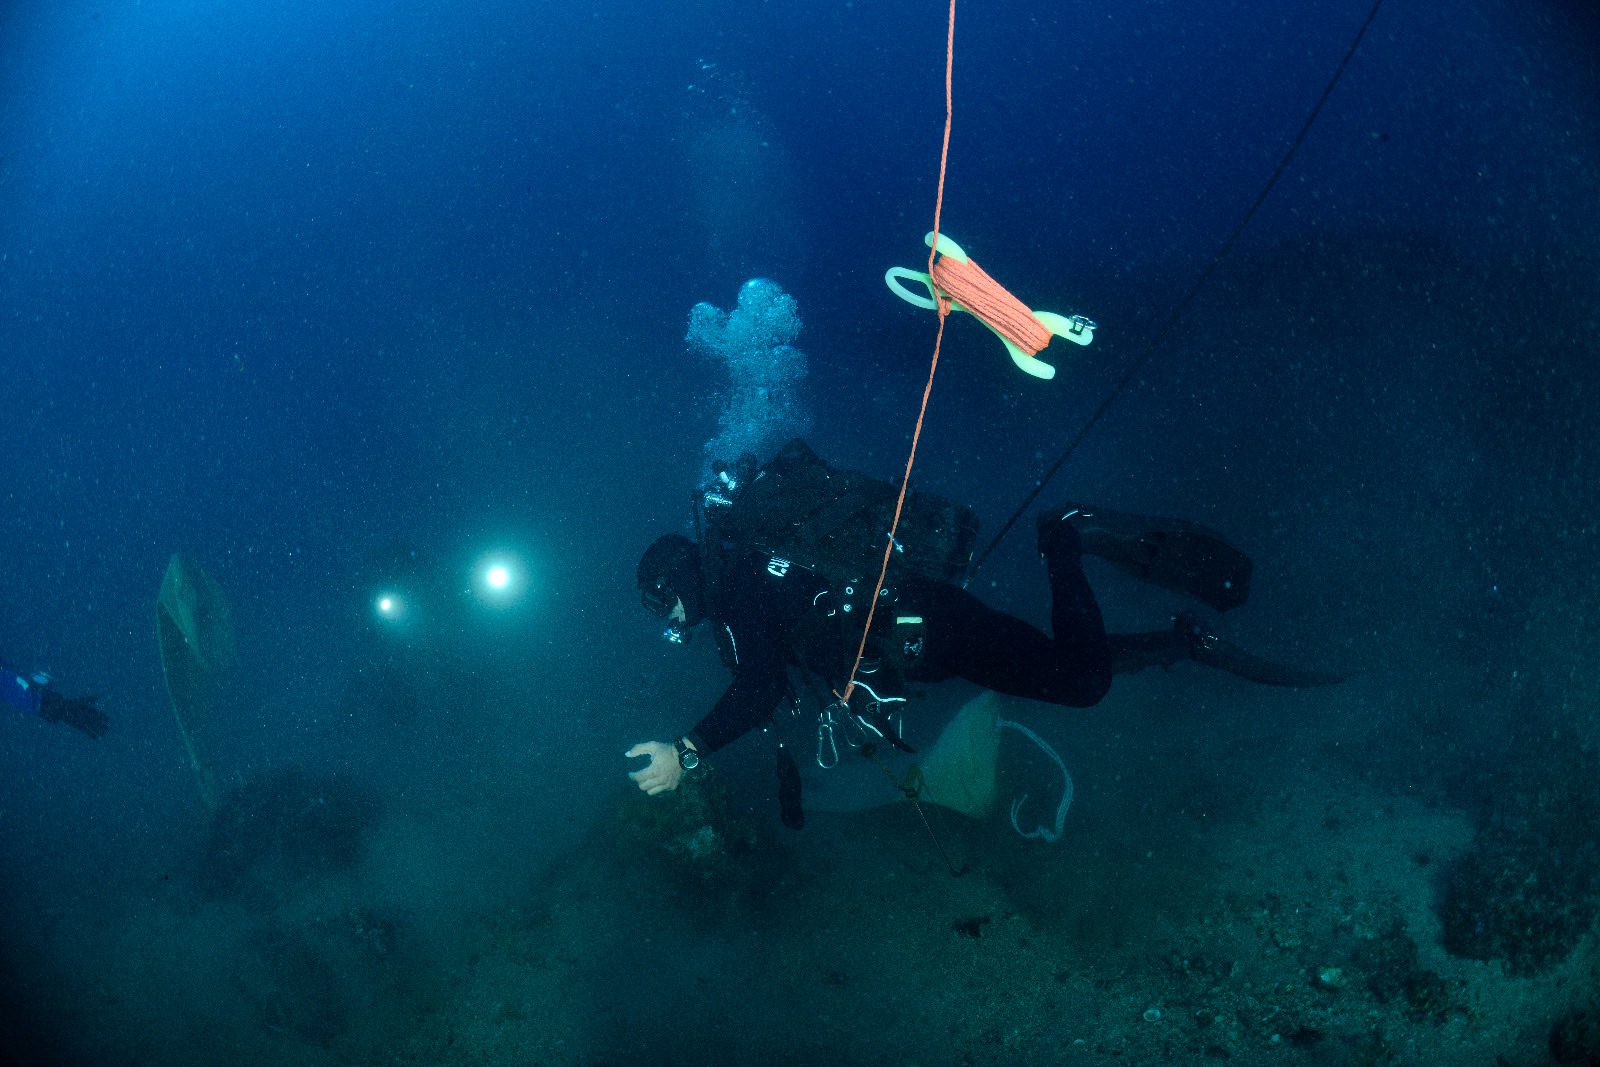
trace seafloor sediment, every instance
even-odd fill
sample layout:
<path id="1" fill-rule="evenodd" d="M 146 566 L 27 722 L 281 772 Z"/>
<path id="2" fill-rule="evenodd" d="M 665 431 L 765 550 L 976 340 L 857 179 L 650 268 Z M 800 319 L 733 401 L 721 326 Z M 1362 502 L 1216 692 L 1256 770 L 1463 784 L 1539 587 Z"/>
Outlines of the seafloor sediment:
<path id="1" fill-rule="evenodd" d="M 587 843 L 530 895 L 529 908 L 503 916 L 490 949 L 474 960 L 448 1004 L 392 1052 L 400 1063 L 795 1063 L 944 1065 L 1064 1063 L 1540 1064 L 1550 1062 L 1551 1020 L 1595 987 L 1597 957 L 1592 935 L 1567 960 L 1532 977 L 1513 976 L 1502 963 L 1457 959 L 1444 952 L 1435 905 L 1439 876 L 1473 839 L 1462 813 L 1394 796 L 1362 795 L 1308 770 L 1284 780 L 1276 793 L 1220 819 L 1195 811 L 1140 846 L 1114 829 L 1090 830 L 1096 801 L 1084 799 L 1077 832 L 1057 847 L 1012 839 L 1004 821 L 960 824 L 955 844 L 972 868 L 960 878 L 950 876 L 908 805 L 845 816 L 815 816 L 805 832 L 776 844 L 733 828 L 715 836 L 681 827 L 651 844 L 635 830 L 633 801 L 622 798 Z"/>
<path id="2" fill-rule="evenodd" d="M 1424 760 L 1414 727 L 1383 733 L 1349 696 L 1194 688 L 1193 679 L 1155 675 L 1130 681 L 1100 714 L 1064 719 L 1041 707 L 1014 709 L 1048 728 L 1077 774 L 1078 792 L 1059 843 L 1020 839 L 1000 810 L 982 821 L 949 815 L 946 847 L 968 872 L 953 876 L 908 802 L 845 815 L 813 811 L 800 834 L 777 825 L 768 763 L 751 747 L 718 755 L 717 767 L 670 797 L 646 798 L 620 775 L 606 804 L 566 798 L 575 830 L 558 853 L 519 839 L 532 822 L 468 778 L 458 794 L 373 794 L 344 779 L 290 769 L 244 784 L 187 857 L 156 857 L 103 884 L 85 880 L 17 926 L 35 940 L 11 1007 L 65 1063 L 384 1065 L 828 1064 L 897 1066 L 1186 1063 L 1538 1067 L 1600 1063 L 1600 950 L 1596 940 L 1595 755 L 1559 731 L 1529 728 L 1493 767 L 1477 750 Z M 1056 769 L 1021 745 L 1001 750 L 1003 790 L 1032 789 L 1034 818 L 1050 812 Z M 1490 788 L 1451 789 L 1452 766 L 1489 775 Z"/>

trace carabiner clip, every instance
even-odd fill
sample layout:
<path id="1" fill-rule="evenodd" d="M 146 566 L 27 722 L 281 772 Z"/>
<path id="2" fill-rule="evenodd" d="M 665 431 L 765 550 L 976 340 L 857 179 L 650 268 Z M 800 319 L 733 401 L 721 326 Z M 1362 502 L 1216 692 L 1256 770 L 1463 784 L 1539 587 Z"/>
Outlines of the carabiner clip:
<path id="1" fill-rule="evenodd" d="M 821 769 L 830 770 L 837 766 L 839 761 L 839 755 L 834 736 L 834 724 L 832 720 L 831 708 L 821 713 L 818 718 L 818 739 L 816 761 Z M 831 752 L 832 763 L 826 762 L 823 755 L 824 749 L 824 743 Z"/>

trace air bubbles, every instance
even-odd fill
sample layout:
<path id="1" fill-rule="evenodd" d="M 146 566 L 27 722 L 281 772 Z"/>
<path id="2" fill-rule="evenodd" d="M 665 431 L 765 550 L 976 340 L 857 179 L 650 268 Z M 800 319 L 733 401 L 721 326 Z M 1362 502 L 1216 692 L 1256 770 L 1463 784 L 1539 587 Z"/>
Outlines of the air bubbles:
<path id="1" fill-rule="evenodd" d="M 740 287 L 735 309 L 728 313 L 706 302 L 696 304 L 690 312 L 687 340 L 690 348 L 727 368 L 728 386 L 721 395 L 720 433 L 706 447 L 709 461 L 733 462 L 746 452 L 763 458 L 786 440 L 804 433 L 809 428 L 809 418 L 798 387 L 808 373 L 806 355 L 792 345 L 802 326 L 796 301 L 773 280 L 755 277 Z"/>

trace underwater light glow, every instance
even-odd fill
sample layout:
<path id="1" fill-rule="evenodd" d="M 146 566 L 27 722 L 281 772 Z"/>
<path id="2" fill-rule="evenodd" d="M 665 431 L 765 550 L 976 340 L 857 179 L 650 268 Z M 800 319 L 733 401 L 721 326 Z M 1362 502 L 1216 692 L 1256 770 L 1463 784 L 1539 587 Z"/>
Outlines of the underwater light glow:
<path id="1" fill-rule="evenodd" d="M 527 585 L 527 576 L 521 560 L 504 552 L 495 552 L 481 558 L 474 570 L 474 583 L 476 595 L 480 602 L 499 607 L 508 607 L 521 600 Z"/>
<path id="2" fill-rule="evenodd" d="M 374 608 L 379 617 L 387 621 L 397 621 L 403 616 L 405 607 L 404 603 L 398 595 L 391 593 L 379 593 L 374 602 Z"/>

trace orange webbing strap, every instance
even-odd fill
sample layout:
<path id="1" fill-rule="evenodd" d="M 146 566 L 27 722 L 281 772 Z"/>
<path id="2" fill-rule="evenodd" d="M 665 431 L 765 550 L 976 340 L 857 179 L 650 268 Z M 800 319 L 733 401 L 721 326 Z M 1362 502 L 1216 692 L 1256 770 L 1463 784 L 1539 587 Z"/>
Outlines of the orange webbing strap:
<path id="1" fill-rule="evenodd" d="M 932 280 L 942 293 L 982 320 L 1002 336 L 1030 356 L 1044 349 L 1054 335 L 1033 314 L 1029 308 L 992 278 L 969 258 L 966 262 L 947 256 L 939 256 L 930 273 Z"/>
<path id="2" fill-rule="evenodd" d="M 882 564 L 868 610 L 856 656 L 844 692 L 835 691 L 835 696 L 847 705 L 852 695 L 881 590 L 885 580 L 906 495 L 940 353 L 945 322 L 950 310 L 948 299 L 940 299 L 937 310 L 939 323 L 935 346 L 908 457 L 897 500 L 894 517 L 885 546 Z M 955 0 L 950 0 L 949 4 L 945 82 L 946 117 L 944 127 L 934 221 L 932 246 L 936 246 L 940 228 L 952 119 L 953 42 L 955 25 Z M 928 266 L 930 277 L 935 269 L 935 248 L 930 246 Z"/>

